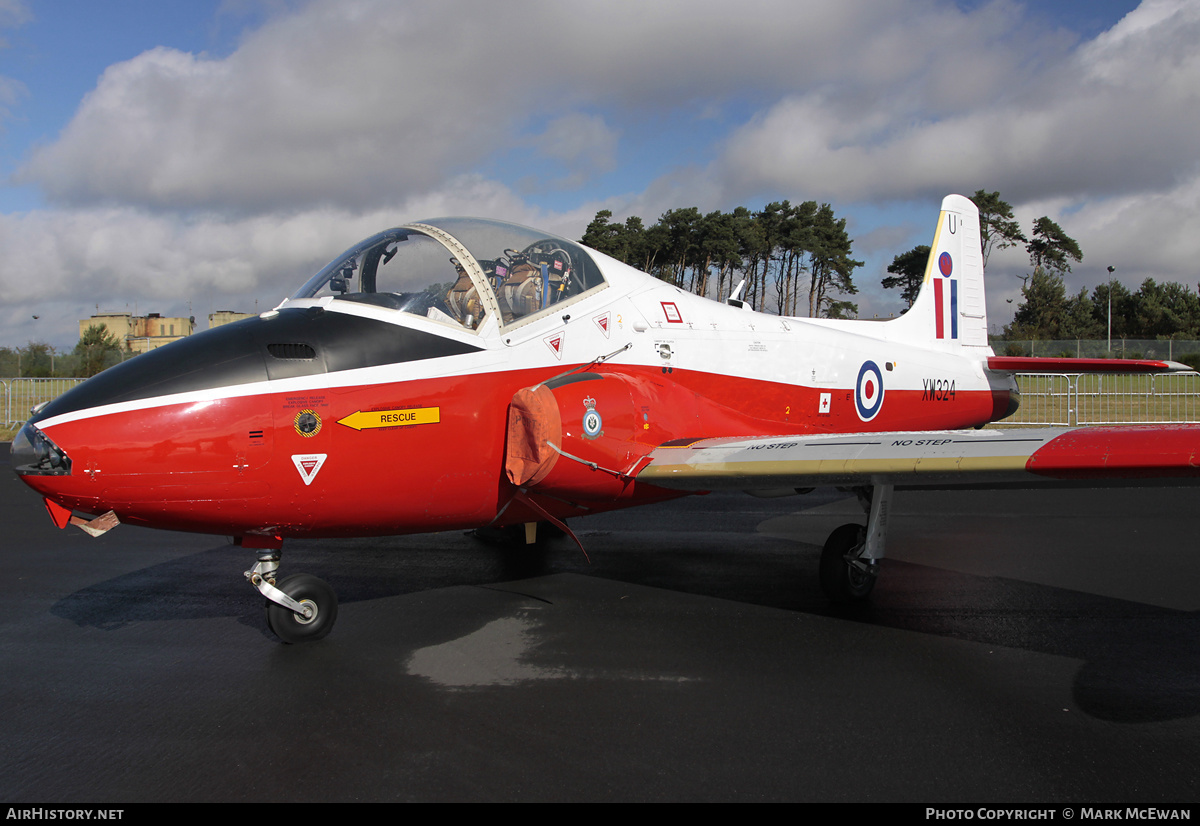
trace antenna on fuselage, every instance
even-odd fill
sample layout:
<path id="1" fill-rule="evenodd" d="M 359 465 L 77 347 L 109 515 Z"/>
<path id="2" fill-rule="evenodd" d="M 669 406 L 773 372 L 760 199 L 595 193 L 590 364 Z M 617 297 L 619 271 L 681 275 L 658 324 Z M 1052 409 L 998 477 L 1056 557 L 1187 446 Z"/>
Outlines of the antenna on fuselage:
<path id="1" fill-rule="evenodd" d="M 726 303 L 732 306 L 738 307 L 742 307 L 743 303 L 740 297 L 746 283 L 746 279 L 742 279 L 729 296 Z"/>

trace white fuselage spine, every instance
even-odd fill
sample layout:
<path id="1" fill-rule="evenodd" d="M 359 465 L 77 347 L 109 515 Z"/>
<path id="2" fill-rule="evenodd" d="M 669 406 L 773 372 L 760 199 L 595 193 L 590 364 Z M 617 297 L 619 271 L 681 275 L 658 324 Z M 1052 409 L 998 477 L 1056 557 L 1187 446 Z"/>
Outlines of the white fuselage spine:
<path id="1" fill-rule="evenodd" d="M 696 296 L 594 252 L 610 286 L 571 305 L 559 325 L 536 324 L 503 333 L 491 324 L 474 333 L 404 313 L 348 302 L 308 299 L 284 302 L 279 309 L 322 305 L 326 311 L 355 315 L 426 330 L 484 347 L 479 352 L 446 359 L 430 359 L 295 378 L 213 388 L 75 411 L 42 421 L 42 428 L 83 418 L 171 404 L 202 403 L 217 399 L 421 380 L 496 371 L 579 366 L 630 345 L 606 363 L 701 372 L 823 390 L 852 390 L 862 363 L 870 359 L 885 369 L 888 390 L 922 390 L 927 381 L 954 381 L 957 391 L 989 389 L 981 358 L 991 354 L 990 349 L 936 350 L 906 341 L 891 340 L 889 326 L 898 322 L 815 320 L 762 313 Z M 543 340 L 562 333 L 561 349 L 557 354 Z M 607 336 L 596 320 L 607 315 Z"/>

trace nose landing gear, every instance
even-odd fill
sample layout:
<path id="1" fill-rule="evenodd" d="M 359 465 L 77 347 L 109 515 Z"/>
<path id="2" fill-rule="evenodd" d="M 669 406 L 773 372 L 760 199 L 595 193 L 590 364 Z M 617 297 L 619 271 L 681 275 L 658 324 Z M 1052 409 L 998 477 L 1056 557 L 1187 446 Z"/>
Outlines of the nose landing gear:
<path id="1" fill-rule="evenodd" d="M 254 567 L 245 573 L 246 578 L 268 599 L 265 608 L 267 625 L 284 643 L 293 644 L 319 640 L 328 635 L 336 620 L 338 608 L 336 593 L 325 581 L 308 574 L 295 574 L 275 582 L 280 556 L 276 549 L 260 556 Z"/>

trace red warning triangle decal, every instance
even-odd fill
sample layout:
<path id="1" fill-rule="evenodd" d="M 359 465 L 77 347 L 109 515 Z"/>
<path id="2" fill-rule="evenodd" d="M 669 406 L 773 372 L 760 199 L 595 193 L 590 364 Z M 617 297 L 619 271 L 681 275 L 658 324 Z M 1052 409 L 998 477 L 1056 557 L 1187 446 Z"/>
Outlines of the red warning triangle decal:
<path id="1" fill-rule="evenodd" d="M 327 457 L 327 454 L 304 454 L 300 455 L 292 455 L 293 462 L 306 486 L 310 485 L 316 477 Z"/>
<path id="2" fill-rule="evenodd" d="M 561 360 L 565 336 L 565 332 L 560 332 L 553 335 L 545 337 L 544 341 L 558 359 Z"/>
<path id="3" fill-rule="evenodd" d="M 606 338 L 608 338 L 610 334 L 610 313 L 606 313 L 593 319 L 596 324 L 600 329 Z"/>

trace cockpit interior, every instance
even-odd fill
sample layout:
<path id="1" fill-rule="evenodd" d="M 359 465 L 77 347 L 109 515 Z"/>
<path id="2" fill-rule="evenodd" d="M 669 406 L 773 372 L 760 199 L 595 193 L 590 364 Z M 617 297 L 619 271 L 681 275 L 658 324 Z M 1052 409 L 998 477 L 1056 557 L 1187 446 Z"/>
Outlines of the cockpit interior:
<path id="1" fill-rule="evenodd" d="M 359 302 L 413 314 L 442 323 L 476 331 L 492 316 L 503 329 L 552 313 L 558 307 L 606 286 L 602 273 L 588 253 L 576 243 L 517 225 L 484 219 L 449 218 L 409 224 L 377 234 L 356 245 L 319 272 L 291 298 L 307 299 L 331 296 L 336 300 Z"/>

